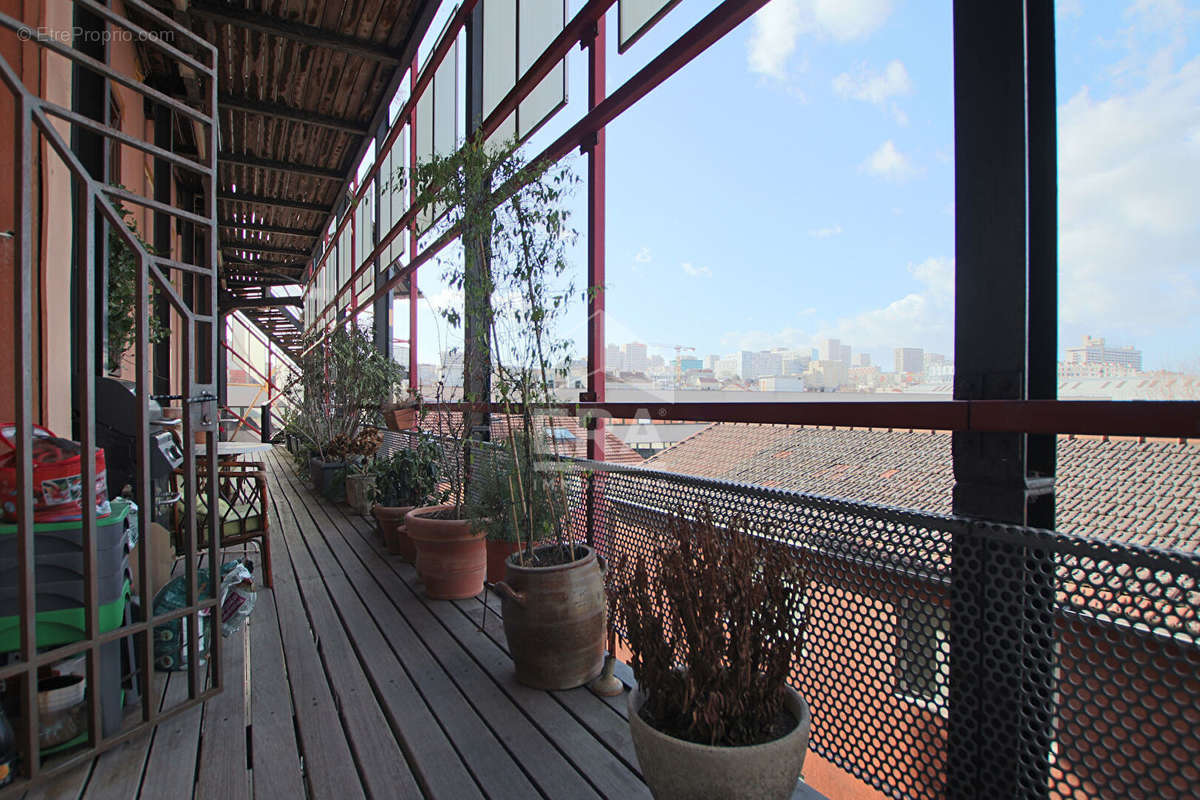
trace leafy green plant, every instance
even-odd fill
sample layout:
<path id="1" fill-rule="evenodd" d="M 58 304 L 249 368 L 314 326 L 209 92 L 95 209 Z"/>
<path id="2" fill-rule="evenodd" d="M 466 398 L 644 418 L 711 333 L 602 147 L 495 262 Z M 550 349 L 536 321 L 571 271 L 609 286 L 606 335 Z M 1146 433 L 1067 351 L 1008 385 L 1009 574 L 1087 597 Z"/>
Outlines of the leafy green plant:
<path id="1" fill-rule="evenodd" d="M 647 699 L 641 715 L 650 725 L 669 735 L 708 745 L 752 745 L 778 737 L 776 726 L 783 704 L 783 689 L 804 635 L 807 619 L 803 596 L 808 572 L 803 554 L 761 532 L 751 531 L 741 519 L 718 526 L 706 506 L 690 516 L 674 513 L 653 541 L 634 555 L 620 553 L 609 573 L 606 589 L 617 627 L 625 629 L 634 675 Z"/>
<path id="2" fill-rule="evenodd" d="M 565 252 L 577 234 L 570 226 L 565 201 L 578 179 L 567 164 L 528 164 L 513 143 L 500 147 L 469 143 L 454 155 L 422 164 L 416 173 L 417 203 L 428 208 L 448 211 L 440 224 L 444 230 L 460 226 L 463 257 L 443 259 L 443 278 L 450 288 L 463 293 L 463 310 L 446 308 L 442 315 L 451 328 L 463 327 L 465 395 L 466 403 L 500 402 L 515 425 L 510 425 L 506 450 L 510 469 L 480 479 L 502 481 L 488 489 L 496 507 L 506 507 L 519 539 L 530 544 L 550 528 L 562 544 L 565 492 L 559 472 L 533 477 L 547 458 L 557 455 L 557 442 L 553 438 L 542 448 L 547 420 L 538 418 L 541 407 L 553 401 L 554 378 L 564 376 L 570 367 L 570 341 L 556 336 L 553 329 L 576 294 Z M 491 381 L 491 395 L 478 395 L 471 391 Z M 544 502 L 551 493 L 562 498 L 560 502 Z M 474 423 L 463 425 L 466 434 Z"/>
<path id="3" fill-rule="evenodd" d="M 538 460 L 528 458 L 525 453 L 532 449 L 525 447 L 522 434 L 518 432 L 487 451 L 475 451 L 475 475 L 472 496 L 466 507 L 466 516 L 481 520 L 489 540 L 527 543 L 545 540 L 557 534 L 556 521 L 562 519 L 566 510 L 555 479 L 557 475 L 538 468 Z M 525 501 L 542 510 L 531 517 L 524 512 Z"/>
<path id="4" fill-rule="evenodd" d="M 448 494 L 447 490 L 438 488 L 441 475 L 441 452 L 436 443 L 424 437 L 413 447 L 399 449 L 390 456 L 377 458 L 370 464 L 369 471 L 374 480 L 369 492 L 371 501 L 386 507 L 421 506 L 444 502 Z"/>
<path id="5" fill-rule="evenodd" d="M 310 332 L 301 345 L 306 349 L 298 372 L 284 388 L 286 401 L 285 430 L 297 436 L 313 455 L 326 462 L 343 461 L 355 456 L 372 455 L 379 444 L 376 429 L 382 421 L 380 409 L 382 403 L 390 402 L 396 394 L 404 374 L 401 366 L 375 348 L 371 337 L 353 322 L 346 327 L 336 328 L 323 339 Z"/>
<path id="6" fill-rule="evenodd" d="M 140 272 L 138 256 L 119 231 L 110 225 L 108 231 L 107 297 L 108 301 L 107 328 L 107 369 L 113 373 L 120 369 L 122 357 L 135 344 L 136 324 L 137 281 Z M 149 342 L 154 343 L 161 342 L 169 336 L 170 330 L 153 311 L 160 291 L 148 277 L 150 305 L 147 316 L 149 324 Z M 130 232 L 144 250 L 151 254 L 156 252 L 140 235 L 134 217 L 117 201 L 115 207 Z"/>

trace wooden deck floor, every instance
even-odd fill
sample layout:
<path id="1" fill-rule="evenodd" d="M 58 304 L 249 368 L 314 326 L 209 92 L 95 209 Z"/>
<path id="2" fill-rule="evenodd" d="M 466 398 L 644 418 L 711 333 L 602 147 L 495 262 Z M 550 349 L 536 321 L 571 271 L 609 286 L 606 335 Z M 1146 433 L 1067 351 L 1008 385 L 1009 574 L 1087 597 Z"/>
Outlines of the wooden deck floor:
<path id="1" fill-rule="evenodd" d="M 442 603 L 424 598 L 412 567 L 387 554 L 375 537 L 371 521 L 317 500 L 292 472 L 283 451 L 269 453 L 275 588 L 261 591 L 246 628 L 224 642 L 227 688 L 220 696 L 159 726 L 156 730 L 27 795 L 31 798 L 170 798 L 391 798 L 529 798 L 650 797 L 639 775 L 625 719 L 625 697 L 603 700 L 584 690 L 541 692 L 516 685 L 498 616 L 489 612 L 482 632 L 483 599 Z M 153 701 L 170 705 L 186 697 L 186 673 L 157 674 Z"/>

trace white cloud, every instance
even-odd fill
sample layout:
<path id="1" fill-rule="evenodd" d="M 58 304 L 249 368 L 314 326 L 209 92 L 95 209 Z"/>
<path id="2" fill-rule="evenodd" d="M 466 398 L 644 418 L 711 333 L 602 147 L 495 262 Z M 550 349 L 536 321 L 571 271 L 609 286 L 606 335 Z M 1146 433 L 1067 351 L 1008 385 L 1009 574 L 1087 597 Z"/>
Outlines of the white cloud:
<path id="1" fill-rule="evenodd" d="M 954 259 L 934 257 L 908 267 L 908 272 L 920 283 L 920 288 L 882 307 L 842 318 L 819 332 L 820 336 L 836 338 L 853 345 L 856 350 L 887 349 L 902 346 L 917 346 L 948 354 L 952 350 L 954 307 Z"/>
<path id="2" fill-rule="evenodd" d="M 828 238 L 840 235 L 843 231 L 841 225 L 834 225 L 834 226 L 809 230 L 808 235 L 813 238 L 821 239 Z"/>
<path id="3" fill-rule="evenodd" d="M 892 11 L 892 0 L 773 0 L 756 13 L 752 32 L 748 44 L 747 61 L 751 71 L 779 79 L 784 77 L 787 60 L 795 50 L 799 36 L 805 34 L 846 42 L 864 38 L 882 26 Z"/>
<path id="4" fill-rule="evenodd" d="M 834 92 L 844 98 L 857 100 L 883 106 L 890 98 L 909 94 L 912 89 L 911 81 L 903 62 L 892 59 L 881 72 L 876 72 L 865 64 L 860 64 L 855 68 L 853 76 L 850 72 L 844 72 L 833 79 L 832 84 Z"/>
<path id="5" fill-rule="evenodd" d="M 860 171 L 889 180 L 900 182 L 916 175 L 918 171 L 909 158 L 897 150 L 892 140 L 888 139 L 858 167 Z"/>
<path id="6" fill-rule="evenodd" d="M 698 267 L 689 262 L 683 262 L 681 265 L 683 271 L 688 275 L 692 277 L 711 277 L 712 273 L 708 267 L 704 266 L 700 266 Z"/>
<path id="7" fill-rule="evenodd" d="M 650 249 L 647 247 L 643 247 L 634 255 L 633 260 L 638 263 L 648 263 L 652 261 L 652 257 Z"/>
<path id="8" fill-rule="evenodd" d="M 1140 88 L 1098 100 L 1086 86 L 1059 108 L 1060 188 L 1060 314 L 1063 323 L 1091 330 L 1138 335 L 1193 325 L 1200 297 L 1200 191 L 1200 144 L 1192 137 L 1200 124 L 1200 57 L 1171 72 L 1153 73 Z"/>

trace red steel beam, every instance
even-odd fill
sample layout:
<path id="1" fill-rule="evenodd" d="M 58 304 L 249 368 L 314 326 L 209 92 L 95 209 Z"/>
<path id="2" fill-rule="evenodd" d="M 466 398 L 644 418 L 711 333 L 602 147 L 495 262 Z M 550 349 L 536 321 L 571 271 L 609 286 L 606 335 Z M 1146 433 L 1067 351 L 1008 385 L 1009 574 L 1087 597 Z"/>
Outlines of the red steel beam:
<path id="1" fill-rule="evenodd" d="M 545 407 L 578 417 L 597 414 L 616 419 L 647 418 L 660 421 L 717 422 L 930 430 L 1172 438 L 1200 438 L 1200 401 L 949 400 L 945 401 L 742 402 L 678 403 L 633 402 L 570 402 Z M 443 404 L 432 408 L 459 410 L 488 408 L 495 413 L 506 413 L 502 404 Z"/>
<path id="2" fill-rule="evenodd" d="M 588 317 L 587 350 L 588 369 L 587 380 L 589 399 L 598 402 L 605 402 L 605 277 L 606 219 L 605 215 L 606 189 L 605 130 L 601 127 L 587 152 L 588 208 L 587 246 L 588 250 Z M 593 112 L 606 97 L 606 41 L 605 18 L 601 15 L 595 23 L 594 34 L 588 43 L 589 97 L 589 113 Z M 587 438 L 587 458 L 599 461 L 605 461 L 605 419 L 599 418 Z"/>
<path id="3" fill-rule="evenodd" d="M 556 161 L 577 147 L 585 147 L 611 121 L 762 7 L 767 0 L 726 0 L 667 48 L 604 100 L 534 159 L 534 163 Z M 415 260 L 375 292 L 369 303 L 382 293 L 397 286 L 409 272 L 420 265 Z M 409 214 L 415 215 L 415 209 L 411 209 L 396 225 L 405 224 Z M 384 241 L 390 241 L 397 231 L 394 227 L 389 235 Z"/>

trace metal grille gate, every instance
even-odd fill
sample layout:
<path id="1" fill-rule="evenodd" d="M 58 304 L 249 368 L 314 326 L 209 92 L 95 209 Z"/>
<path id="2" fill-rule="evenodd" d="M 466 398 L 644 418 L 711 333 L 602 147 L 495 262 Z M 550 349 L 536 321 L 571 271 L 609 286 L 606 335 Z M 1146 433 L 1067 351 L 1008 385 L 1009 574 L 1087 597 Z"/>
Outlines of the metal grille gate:
<path id="1" fill-rule="evenodd" d="M 36 783 L 70 769 L 219 692 L 221 684 L 220 634 L 208 636 L 208 660 L 188 658 L 188 700 L 160 711 L 156 702 L 141 702 L 141 722 L 127 721 L 110 737 L 102 734 L 99 690 L 112 664 L 102 664 L 101 648 L 112 642 L 132 640 L 135 646 L 133 673 L 145 693 L 153 685 L 154 627 L 171 620 L 184 619 L 188 653 L 200 652 L 201 615 L 210 616 L 217 600 L 201 596 L 199 581 L 200 536 L 209 564 L 219 562 L 219 533 L 215 514 L 198 526 L 194 442 L 216 464 L 217 267 L 216 260 L 217 55 L 215 48 L 141 0 L 124 0 L 122 14 L 93 0 L 73 0 L 76 28 L 51 30 L 0 13 L 0 23 L 40 59 L 66 59 L 76 76 L 57 88 L 67 96 L 83 92 L 82 76 L 102 88 L 105 99 L 115 85 L 136 92 L 156 124 L 165 120 L 168 131 L 188 129 L 195 140 L 195 156 L 176 152 L 170 135 L 149 141 L 110 122 L 107 112 L 97 118 L 48 100 L 39 88 L 28 88 L 15 67 L 0 57 L 0 77 L 13 97 L 16 172 L 12 175 L 17 229 L 15 233 L 14 329 L 17 489 L 17 545 L 20 648 L 15 662 L 0 668 L 0 680 L 20 686 L 20 723 L 15 725 L 23 784 Z M 152 394 L 150 328 L 152 291 L 165 297 L 176 324 L 177 388 L 181 409 L 183 450 L 180 548 L 185 559 L 187 606 L 155 617 L 145 596 L 141 615 L 110 631 L 100 626 L 96 546 L 98 533 L 95 504 L 85 501 L 81 529 L 85 631 L 78 641 L 51 648 L 38 648 L 32 448 L 38 356 L 34 345 L 35 297 L 47 263 L 38 245 L 42 227 L 59 221 L 43 219 L 38 171 L 52 157 L 66 167 L 77 214 L 68 227 L 73 240 L 72 263 L 75 383 L 73 407 L 82 454 L 81 486 L 95 486 L 97 344 L 104 338 L 96 323 L 97 278 L 103 276 L 104 230 L 116 232 L 137 258 L 134 347 L 137 414 L 135 498 L 138 507 L 136 575 L 143 592 L 150 584 L 150 564 L 167 554 L 152 552 L 152 537 L 147 536 L 151 506 L 149 408 Z M 87 746 L 57 757 L 42 756 L 38 749 L 37 671 L 58 660 L 85 654 L 88 716 Z M 103 144 L 106 152 L 134 151 L 164 168 L 168 189 L 152 198 L 109 183 L 107 175 L 90 170 L 70 144 L 81 130 Z M 156 219 L 192 233 L 195 243 L 180 254 L 150 251 L 127 229 L 119 203 L 150 211 Z M 98 59 L 82 42 L 136 41 L 165 74 L 139 75 L 136 63 L 123 71 L 109 61 L 105 47 Z M 187 174 L 199 187 L 195 207 L 186 202 L 187 193 L 170 191 L 177 175 Z M 191 88 L 184 101 L 156 88 L 172 76 Z M 209 493 L 199 504 L 217 508 L 216 481 L 208 481 Z M 82 15 L 93 22 L 91 28 L 78 26 Z"/>

